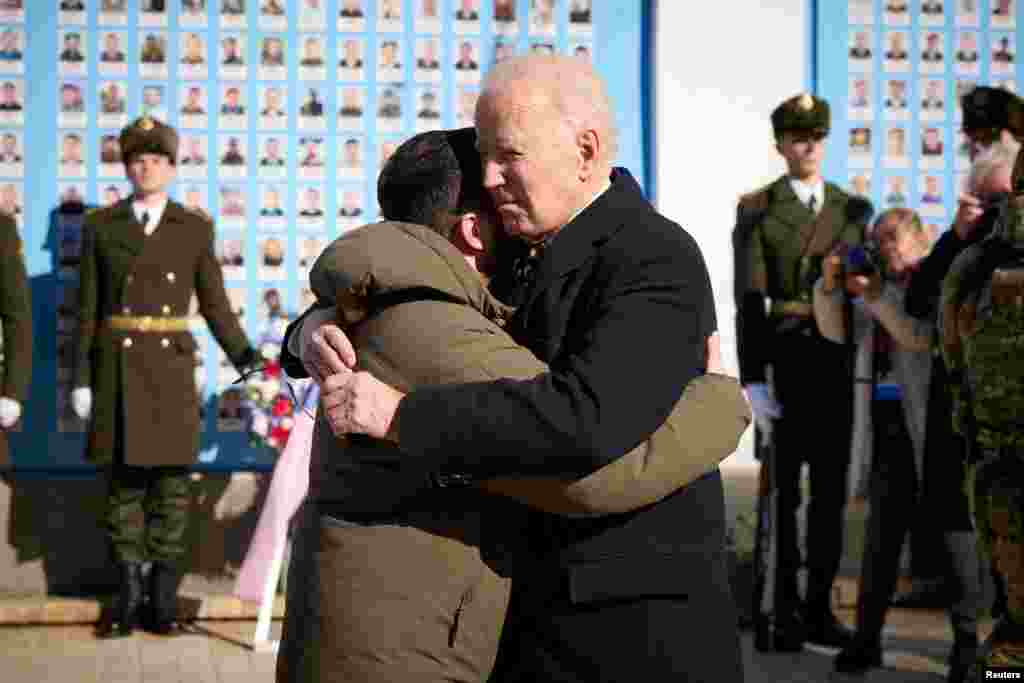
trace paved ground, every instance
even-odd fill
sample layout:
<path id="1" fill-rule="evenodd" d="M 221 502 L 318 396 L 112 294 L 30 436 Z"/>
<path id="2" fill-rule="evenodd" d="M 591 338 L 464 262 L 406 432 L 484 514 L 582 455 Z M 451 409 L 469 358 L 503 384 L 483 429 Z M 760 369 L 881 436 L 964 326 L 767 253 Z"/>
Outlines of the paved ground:
<path id="1" fill-rule="evenodd" d="M 107 642 L 94 640 L 91 626 L 0 626 L 0 683 L 164 683 L 268 683 L 273 681 L 274 653 L 254 651 L 251 644 L 256 622 L 246 620 L 197 622 L 194 633 L 168 640 L 142 634 L 120 641 Z M 798 654 L 763 654 L 752 650 L 750 633 L 744 634 L 746 681 L 724 683 L 804 683 L 853 680 L 868 683 L 940 683 L 945 677 L 945 657 L 951 643 L 951 634 L 943 612 L 912 610 L 893 610 L 887 623 L 885 667 L 858 679 L 832 674 L 832 652 L 814 649 Z M 854 503 L 849 510 L 842 575 L 836 595 L 839 616 L 850 625 L 859 568 L 865 510 Z M 731 517 L 752 515 L 755 469 L 734 468 L 726 471 L 726 493 Z M 272 637 L 280 630 L 280 622 L 274 622 Z M 685 648 L 685 634 L 680 634 L 680 646 Z M 638 670 L 637 683 L 643 682 L 642 671 Z"/>
<path id="2" fill-rule="evenodd" d="M 254 621 L 206 621 L 197 623 L 193 634 L 167 639 L 141 634 L 121 641 L 96 641 L 89 626 L 0 627 L 0 679 L 5 683 L 265 683 L 273 682 L 274 655 L 270 652 L 255 652 L 251 645 Z M 937 612 L 895 610 L 887 636 L 886 666 L 862 678 L 850 679 L 832 674 L 831 653 L 819 649 L 798 654 L 763 654 L 753 651 L 749 634 L 745 634 L 746 683 L 802 683 L 853 680 L 869 683 L 938 683 L 945 679 L 944 657 L 950 642 L 943 615 Z M 275 621 L 275 634 L 281 625 Z M 643 678 L 638 670 L 638 683 Z"/>

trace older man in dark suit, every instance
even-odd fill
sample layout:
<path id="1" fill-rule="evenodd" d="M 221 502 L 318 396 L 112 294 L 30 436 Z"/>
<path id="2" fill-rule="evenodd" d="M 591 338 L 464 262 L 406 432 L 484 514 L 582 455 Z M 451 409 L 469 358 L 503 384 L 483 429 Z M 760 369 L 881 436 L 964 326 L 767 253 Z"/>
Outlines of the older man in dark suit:
<path id="1" fill-rule="evenodd" d="M 520 306 L 506 328 L 551 368 L 534 378 L 421 388 L 404 395 L 364 372 L 352 372 L 356 356 L 340 329 L 329 325 L 301 335 L 304 363 L 323 384 L 323 411 L 335 434 L 362 433 L 398 441 L 401 456 L 420 467 L 472 477 L 505 474 L 581 475 L 599 469 L 648 437 L 665 418 L 689 381 L 704 372 L 704 341 L 716 328 L 710 280 L 697 244 L 688 233 L 653 210 L 628 172 L 613 168 L 615 137 L 612 108 L 603 85 L 589 64 L 573 58 L 533 56 L 509 59 L 491 69 L 475 112 L 485 182 L 507 232 L 529 243 L 532 255 L 521 264 Z M 592 519 L 561 518 L 516 507 L 492 518 L 483 542 L 487 558 L 512 576 L 514 587 L 495 680 L 623 681 L 635 679 L 640 670 L 645 681 L 700 681 L 743 680 L 737 626 L 724 558 L 724 501 L 717 468 L 658 503 L 635 512 Z"/>

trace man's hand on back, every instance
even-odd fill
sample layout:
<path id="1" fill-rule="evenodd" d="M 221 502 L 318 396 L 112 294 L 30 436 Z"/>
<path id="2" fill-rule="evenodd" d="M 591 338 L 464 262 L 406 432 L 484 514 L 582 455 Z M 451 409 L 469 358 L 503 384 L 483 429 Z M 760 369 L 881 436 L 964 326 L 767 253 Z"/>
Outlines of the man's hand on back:
<path id="1" fill-rule="evenodd" d="M 297 355 L 306 371 L 318 384 L 322 384 L 328 377 L 343 371 L 349 371 L 356 365 L 356 355 L 351 343 L 345 334 L 336 323 L 333 311 L 325 310 L 315 312 L 309 314 L 299 330 L 297 342 Z"/>
<path id="2" fill-rule="evenodd" d="M 395 413 L 404 394 L 363 371 L 355 372 L 344 368 L 341 372 L 329 376 L 321 385 L 321 406 L 332 432 L 337 436 L 353 433 L 361 433 L 377 438 L 388 438 L 397 442 L 397 426 L 394 422 Z"/>

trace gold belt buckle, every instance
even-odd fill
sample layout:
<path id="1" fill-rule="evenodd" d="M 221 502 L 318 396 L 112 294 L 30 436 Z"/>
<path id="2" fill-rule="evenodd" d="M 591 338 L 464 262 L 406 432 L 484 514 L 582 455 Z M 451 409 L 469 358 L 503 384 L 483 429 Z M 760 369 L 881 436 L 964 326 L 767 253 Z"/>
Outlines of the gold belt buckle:
<path id="1" fill-rule="evenodd" d="M 153 327 L 154 321 L 153 316 L 143 316 L 137 319 L 137 327 L 138 331 L 144 333 L 149 331 Z"/>

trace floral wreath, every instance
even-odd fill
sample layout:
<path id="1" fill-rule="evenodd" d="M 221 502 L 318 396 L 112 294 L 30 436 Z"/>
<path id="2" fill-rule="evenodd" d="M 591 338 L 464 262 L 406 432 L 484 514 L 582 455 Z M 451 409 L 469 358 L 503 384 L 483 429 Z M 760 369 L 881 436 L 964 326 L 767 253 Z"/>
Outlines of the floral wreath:
<path id="1" fill-rule="evenodd" d="M 267 448 L 279 455 L 287 445 L 295 420 L 295 410 L 303 410 L 314 415 L 319 395 L 318 386 L 311 380 L 289 380 L 282 370 L 279 360 L 280 344 L 269 340 L 260 347 L 265 360 L 264 365 L 245 377 L 245 399 L 248 416 L 247 432 L 250 445 L 256 448 Z"/>

